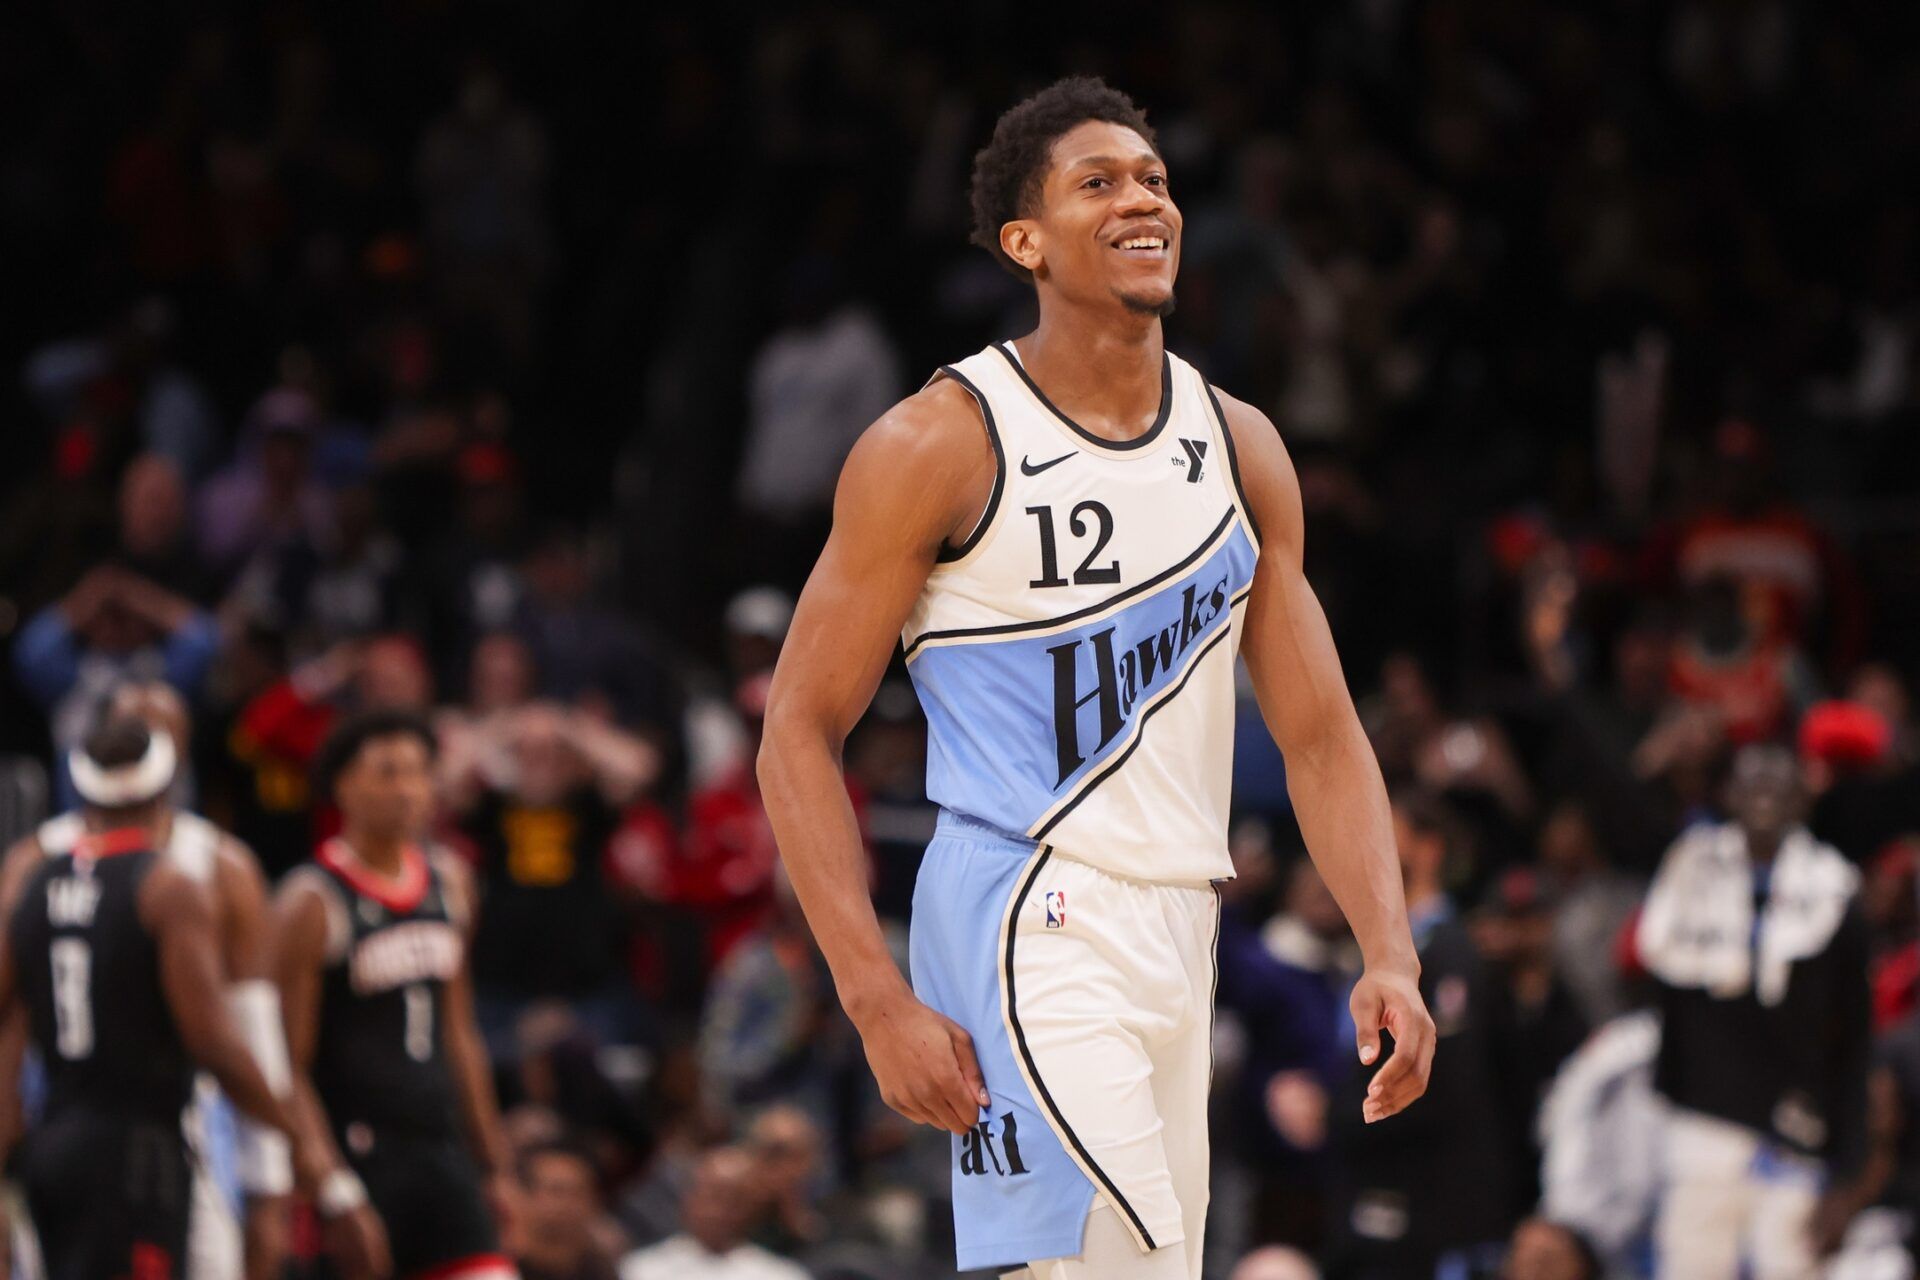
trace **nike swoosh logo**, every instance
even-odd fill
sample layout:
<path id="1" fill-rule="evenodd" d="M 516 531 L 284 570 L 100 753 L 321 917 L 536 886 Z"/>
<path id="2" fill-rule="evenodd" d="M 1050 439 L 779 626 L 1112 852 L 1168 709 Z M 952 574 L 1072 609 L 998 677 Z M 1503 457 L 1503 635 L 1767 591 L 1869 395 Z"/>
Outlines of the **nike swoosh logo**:
<path id="1" fill-rule="evenodd" d="M 1036 465 L 1032 463 L 1029 457 L 1023 456 L 1020 466 L 1022 474 L 1028 476 L 1034 476 L 1074 456 L 1074 451 L 1069 453 Z"/>

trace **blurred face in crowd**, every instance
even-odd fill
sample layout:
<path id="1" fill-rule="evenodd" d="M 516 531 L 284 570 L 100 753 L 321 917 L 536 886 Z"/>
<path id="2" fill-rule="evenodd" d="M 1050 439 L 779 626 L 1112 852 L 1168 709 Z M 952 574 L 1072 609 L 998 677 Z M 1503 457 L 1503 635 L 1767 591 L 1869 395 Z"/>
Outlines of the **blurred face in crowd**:
<path id="1" fill-rule="evenodd" d="M 1447 852 L 1444 838 L 1439 832 L 1423 829 L 1406 806 L 1397 803 L 1393 807 L 1394 831 L 1405 883 L 1410 899 L 1418 894 L 1435 892 L 1440 886 Z"/>
<path id="2" fill-rule="evenodd" d="M 804 1113 L 793 1106 L 774 1107 L 758 1116 L 749 1130 L 748 1145 L 760 1165 L 764 1182 L 773 1195 L 779 1195 L 798 1190 L 812 1177 L 819 1164 L 821 1141 L 818 1129 Z"/>
<path id="3" fill-rule="evenodd" d="M 1565 881 L 1572 881 L 1603 864 L 1598 843 L 1585 811 L 1576 804 L 1568 803 L 1558 806 L 1552 811 L 1542 829 L 1539 839 L 1540 862 L 1547 871 Z"/>
<path id="4" fill-rule="evenodd" d="M 767 1205 L 757 1163 L 751 1154 L 738 1148 L 719 1148 L 705 1154 L 697 1165 L 692 1183 L 682 1203 L 682 1217 L 687 1233 L 712 1253 L 725 1253 L 740 1244 Z"/>
<path id="5" fill-rule="evenodd" d="M 434 796 L 431 755 L 425 743 L 412 733 L 398 733 L 368 740 L 337 777 L 335 797 L 347 829 L 381 841 L 412 839 L 425 831 L 432 817 Z"/>
<path id="6" fill-rule="evenodd" d="M 579 757 L 567 738 L 567 723 L 562 711 L 549 704 L 537 704 L 525 708 L 521 713 L 513 743 L 516 797 L 525 803 L 538 805 L 555 803 L 574 787 L 580 776 Z"/>
<path id="7" fill-rule="evenodd" d="M 1773 746 L 1749 746 L 1736 755 L 1727 795 L 1729 809 L 1754 846 L 1770 851 L 1788 831 L 1802 820 L 1806 803 L 1798 762 L 1788 750 Z"/>
<path id="8" fill-rule="evenodd" d="M 169 554 L 179 543 L 184 531 L 186 516 L 186 491 L 179 469 L 171 460 L 156 454 L 143 454 L 128 465 L 119 490 L 118 505 L 121 544 L 129 554 L 143 558 L 158 558 Z"/>
<path id="9" fill-rule="evenodd" d="M 1116 300 L 1132 312 L 1162 316 L 1172 311 L 1183 221 L 1169 194 L 1165 163 L 1140 134 L 1125 126 L 1102 121 L 1086 121 L 1055 140 L 1036 216 L 1007 223 L 1000 241 L 1010 255 L 1034 272 L 1036 283 L 1082 305 L 1104 305 Z M 1147 247 L 1122 248 L 1122 243 L 1152 241 Z"/>
<path id="10" fill-rule="evenodd" d="M 1515 1231 L 1507 1261 L 1502 1271 L 1502 1280 L 1591 1280 L 1595 1273 L 1577 1243 L 1565 1228 L 1538 1218 L 1525 1221 Z"/>
<path id="11" fill-rule="evenodd" d="M 1319 1272 L 1312 1262 L 1297 1250 L 1280 1246 L 1270 1246 L 1253 1251 L 1241 1260 L 1231 1274 L 1230 1280 L 1318 1280 Z"/>
<path id="12" fill-rule="evenodd" d="M 369 642 L 364 653 L 357 686 L 362 705 L 369 708 L 420 710 L 429 706 L 431 698 L 431 681 L 418 648 L 402 637 L 382 637 Z"/>
<path id="13" fill-rule="evenodd" d="M 532 655 L 525 642 L 510 634 L 498 634 L 484 637 L 475 646 L 470 661 L 470 701 L 472 710 L 482 715 L 519 706 L 532 696 L 534 679 Z"/>
<path id="14" fill-rule="evenodd" d="M 1910 706 L 1905 684 L 1892 668 L 1878 663 L 1863 667 L 1855 676 L 1848 689 L 1849 700 L 1859 703 L 1880 715 L 1897 733 L 1906 723 Z"/>
<path id="15" fill-rule="evenodd" d="M 522 1169 L 522 1197 L 519 1206 L 523 1257 L 555 1271 L 570 1268 L 592 1248 L 592 1228 L 599 1211 L 598 1192 L 592 1168 L 577 1153 L 547 1150 L 530 1156 Z"/>

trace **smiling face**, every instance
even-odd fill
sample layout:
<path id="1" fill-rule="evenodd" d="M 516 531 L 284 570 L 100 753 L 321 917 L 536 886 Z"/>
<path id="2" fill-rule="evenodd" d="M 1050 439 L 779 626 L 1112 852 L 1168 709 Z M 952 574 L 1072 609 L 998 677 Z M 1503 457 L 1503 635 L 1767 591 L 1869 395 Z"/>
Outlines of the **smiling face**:
<path id="1" fill-rule="evenodd" d="M 1087 120 L 1055 140 L 1036 215 L 1007 223 L 1001 230 L 1001 244 L 1009 256 L 1032 273 L 1037 284 L 1077 303 L 1095 305 L 1117 301 L 1132 312 L 1163 316 L 1172 311 L 1183 220 L 1169 193 L 1165 163 L 1140 134 L 1124 125 Z"/>

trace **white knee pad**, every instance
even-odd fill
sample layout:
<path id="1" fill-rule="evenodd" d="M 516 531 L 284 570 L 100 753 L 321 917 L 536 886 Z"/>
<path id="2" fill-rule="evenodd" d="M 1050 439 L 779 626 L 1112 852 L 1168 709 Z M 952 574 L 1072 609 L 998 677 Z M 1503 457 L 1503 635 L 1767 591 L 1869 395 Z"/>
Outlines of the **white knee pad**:
<path id="1" fill-rule="evenodd" d="M 1184 1242 L 1174 1242 L 1143 1254 L 1125 1225 L 1104 1198 L 1096 1198 L 1087 1218 L 1082 1251 L 1077 1257 L 1032 1261 L 1026 1271 L 1011 1274 L 1023 1280 L 1197 1280 L 1197 1274 L 1190 1272 Z"/>

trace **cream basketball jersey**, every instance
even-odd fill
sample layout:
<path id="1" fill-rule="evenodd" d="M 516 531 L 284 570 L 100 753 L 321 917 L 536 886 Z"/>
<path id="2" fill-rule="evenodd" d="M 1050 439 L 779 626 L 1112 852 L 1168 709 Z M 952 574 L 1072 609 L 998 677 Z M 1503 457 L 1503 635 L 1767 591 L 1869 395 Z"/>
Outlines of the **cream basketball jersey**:
<path id="1" fill-rule="evenodd" d="M 1199 373 L 1177 356 L 1163 356 L 1160 412 L 1147 433 L 1126 442 L 1104 441 L 1065 417 L 1027 375 L 1011 343 L 1001 343 L 941 370 L 977 398 L 998 461 L 997 478 L 982 520 L 963 543 L 943 551 L 905 627 L 902 644 L 929 723 L 928 794 L 942 808 L 1050 845 L 1062 854 L 1120 875 L 1153 881 L 1202 881 L 1232 875 L 1227 846 L 1237 649 L 1259 546 L 1218 402 Z"/>

